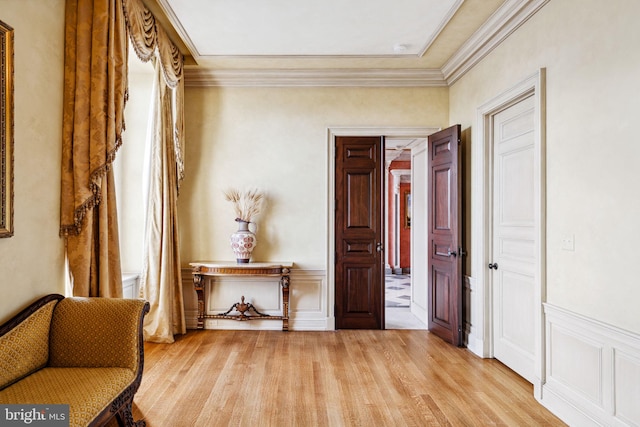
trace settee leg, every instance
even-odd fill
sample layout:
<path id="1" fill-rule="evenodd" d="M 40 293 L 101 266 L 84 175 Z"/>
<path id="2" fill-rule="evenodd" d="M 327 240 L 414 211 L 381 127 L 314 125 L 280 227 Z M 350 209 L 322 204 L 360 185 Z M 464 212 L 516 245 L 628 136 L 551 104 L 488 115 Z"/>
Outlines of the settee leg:
<path id="1" fill-rule="evenodd" d="M 129 402 L 125 405 L 124 405 L 116 415 L 117 420 L 120 427 L 145 427 L 146 423 L 144 420 L 134 421 L 132 410 L 132 402 Z"/>

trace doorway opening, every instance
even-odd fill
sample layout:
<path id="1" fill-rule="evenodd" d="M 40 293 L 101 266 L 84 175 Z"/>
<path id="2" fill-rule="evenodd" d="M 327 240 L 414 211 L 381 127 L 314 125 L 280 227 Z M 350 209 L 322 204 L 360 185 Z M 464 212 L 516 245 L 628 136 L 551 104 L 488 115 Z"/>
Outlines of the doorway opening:
<path id="1" fill-rule="evenodd" d="M 411 147 L 419 143 L 419 139 L 386 137 L 385 142 L 385 173 L 386 179 L 384 204 L 386 209 L 385 216 L 385 293 L 384 297 L 385 323 L 385 329 L 427 329 L 426 322 L 417 317 L 411 310 L 413 295 L 411 271 L 411 244 L 412 234 L 411 229 L 412 207 L 412 162 Z"/>
<path id="2" fill-rule="evenodd" d="M 410 307 L 411 293 L 411 278 L 410 274 L 401 274 L 387 273 L 385 277 L 385 329 L 406 329 L 423 330 L 427 329 L 426 323 L 413 314 Z"/>
<path id="3" fill-rule="evenodd" d="M 328 133 L 328 164 L 329 168 L 328 191 L 328 249 L 327 253 L 328 305 L 331 309 L 330 315 L 336 328 L 345 328 L 340 325 L 343 307 L 338 305 L 343 295 L 336 295 L 338 283 L 337 274 L 340 273 L 340 280 L 343 280 L 343 272 L 336 269 L 339 249 L 336 236 L 337 206 L 336 182 L 338 176 L 336 166 L 337 140 L 342 137 L 382 137 L 386 149 L 395 150 L 396 145 L 403 144 L 402 149 L 410 154 L 410 164 L 417 166 L 410 168 L 411 196 L 409 200 L 409 230 L 412 235 L 421 237 L 410 239 L 410 258 L 416 257 L 420 260 L 426 260 L 427 246 L 426 238 L 427 184 L 426 162 L 427 156 L 427 137 L 441 129 L 437 128 L 372 128 L 329 128 Z M 425 261 L 411 262 L 406 273 L 409 284 L 409 307 L 402 307 L 400 311 L 407 312 L 425 325 L 427 320 L 427 267 Z M 388 235 L 384 232 L 381 243 L 385 255 L 382 260 L 383 279 L 390 271 L 393 264 L 389 263 L 386 256 L 389 250 L 388 243 Z M 418 327 L 426 329 L 425 326 L 408 323 L 387 324 L 386 320 L 381 324 L 381 329 L 413 328 Z M 382 203 L 388 203 L 387 198 L 388 188 L 385 183 L 382 187 Z M 378 299 L 382 305 L 381 309 L 386 316 L 385 295 Z M 386 204 L 384 215 L 384 228 L 389 229 Z M 384 162 L 381 162 L 382 174 L 387 173 Z M 383 282 L 382 295 L 386 291 Z M 398 278 L 396 274 L 390 278 Z M 413 319 L 407 315 L 406 319 Z"/>

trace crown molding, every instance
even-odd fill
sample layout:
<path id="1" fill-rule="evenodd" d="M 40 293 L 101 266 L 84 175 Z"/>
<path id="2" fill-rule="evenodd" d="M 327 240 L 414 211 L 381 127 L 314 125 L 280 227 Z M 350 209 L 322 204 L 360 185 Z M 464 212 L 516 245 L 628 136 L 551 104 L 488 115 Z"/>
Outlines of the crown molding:
<path id="1" fill-rule="evenodd" d="M 235 87 L 380 87 L 446 87 L 447 84 L 440 70 L 436 69 L 274 69 L 228 69 L 220 70 L 187 66 L 185 70 L 185 86 L 190 87 L 218 86 Z"/>
<path id="2" fill-rule="evenodd" d="M 477 64 L 511 34 L 551 0 L 506 0 L 501 7 L 464 43 L 440 69 L 300 69 L 216 69 L 189 65 L 185 67 L 185 86 L 190 87 L 366 87 L 446 87 L 453 84 Z"/>
<path id="3" fill-rule="evenodd" d="M 418 56 L 420 57 L 424 56 L 427 51 L 443 30 L 447 26 L 462 4 L 465 0 L 457 0 L 452 6 L 439 26 L 434 33 L 420 51 Z"/>
<path id="4" fill-rule="evenodd" d="M 546 4 L 551 0 L 506 0 L 504 4 L 477 30 L 445 64 L 441 70 L 448 85 L 450 86 L 472 68 Z"/>

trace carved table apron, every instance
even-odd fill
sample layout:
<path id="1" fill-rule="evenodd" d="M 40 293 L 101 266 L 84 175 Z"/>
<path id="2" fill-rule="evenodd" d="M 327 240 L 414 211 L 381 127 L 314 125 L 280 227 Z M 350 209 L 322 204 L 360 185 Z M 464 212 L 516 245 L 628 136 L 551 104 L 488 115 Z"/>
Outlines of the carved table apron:
<path id="1" fill-rule="evenodd" d="M 193 262 L 189 264 L 192 268 L 193 281 L 198 301 L 198 310 L 197 329 L 204 329 L 204 319 L 214 318 L 219 319 L 250 320 L 256 319 L 263 320 L 282 320 L 282 331 L 288 331 L 289 315 L 289 285 L 290 273 L 293 263 L 268 263 L 264 262 L 240 264 L 235 262 L 204 261 L 200 262 Z M 213 315 L 205 314 L 206 298 L 204 276 L 243 276 L 280 277 L 280 283 L 282 290 L 282 316 L 267 315 L 259 312 L 252 304 L 244 302 L 244 295 L 240 302 L 236 303 L 226 312 Z M 228 314 L 235 310 L 240 314 L 234 315 Z M 248 314 L 252 310 L 255 314 Z"/>

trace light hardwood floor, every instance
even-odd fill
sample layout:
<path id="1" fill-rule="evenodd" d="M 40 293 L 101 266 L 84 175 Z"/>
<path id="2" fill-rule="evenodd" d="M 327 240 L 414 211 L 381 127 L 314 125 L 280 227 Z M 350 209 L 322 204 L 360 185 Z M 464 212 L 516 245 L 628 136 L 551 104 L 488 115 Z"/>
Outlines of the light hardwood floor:
<path id="1" fill-rule="evenodd" d="M 451 346 L 424 330 L 406 330 L 364 331 L 344 330 L 331 332 L 231 331 L 190 331 L 172 344 L 145 344 L 145 366 L 142 384 L 134 400 L 134 419 L 144 419 L 149 427 L 218 426 L 420 426 L 559 426 L 565 425 L 534 399 L 532 386 L 496 360 L 481 359 L 465 349 Z"/>

